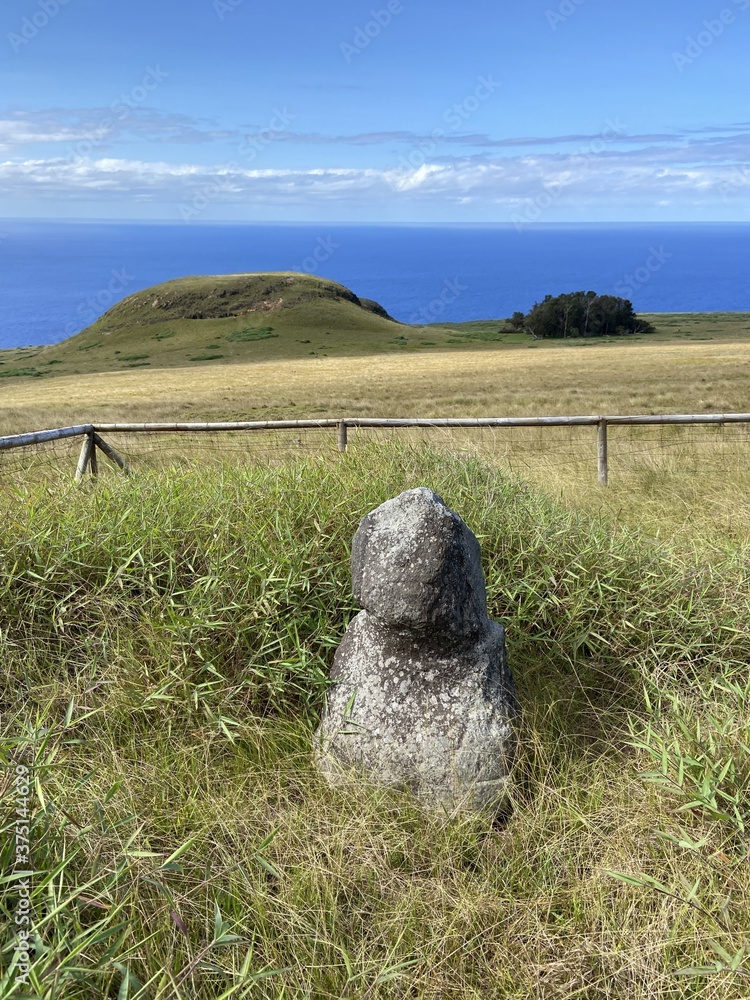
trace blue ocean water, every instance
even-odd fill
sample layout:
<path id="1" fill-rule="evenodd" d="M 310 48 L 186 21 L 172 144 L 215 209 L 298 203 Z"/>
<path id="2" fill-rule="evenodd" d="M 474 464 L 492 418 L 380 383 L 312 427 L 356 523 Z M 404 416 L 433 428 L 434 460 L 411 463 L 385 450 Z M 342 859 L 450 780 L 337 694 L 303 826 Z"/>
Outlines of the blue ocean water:
<path id="1" fill-rule="evenodd" d="M 506 317 L 516 310 L 526 311 L 544 295 L 583 289 L 629 297 L 639 312 L 750 311 L 750 224 L 559 225 L 518 231 L 512 227 L 469 226 L 433 227 L 369 225 L 197 225 L 51 222 L 7 220 L 0 222 L 0 347 L 54 343 L 84 328 L 120 298 L 159 282 L 186 275 L 303 269 L 341 282 L 361 296 L 378 300 L 395 318 L 407 322 L 460 321 Z"/>

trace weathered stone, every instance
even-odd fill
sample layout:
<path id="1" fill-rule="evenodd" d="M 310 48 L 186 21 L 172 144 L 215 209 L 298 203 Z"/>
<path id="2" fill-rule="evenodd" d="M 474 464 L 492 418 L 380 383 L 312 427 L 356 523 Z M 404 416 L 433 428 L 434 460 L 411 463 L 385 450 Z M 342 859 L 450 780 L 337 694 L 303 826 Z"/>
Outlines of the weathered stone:
<path id="1" fill-rule="evenodd" d="M 352 579 L 354 596 L 361 607 L 389 624 L 423 630 L 446 630 L 462 635 L 477 635 L 487 626 L 486 595 L 479 542 L 458 515 L 449 510 L 442 499 L 429 489 L 421 488 L 408 491 L 382 505 L 363 519 L 353 541 L 352 554 Z"/>
<path id="2" fill-rule="evenodd" d="M 336 654 L 331 674 L 332 684 L 318 734 L 316 758 L 319 769 L 333 785 L 363 774 L 381 784 L 409 787 L 426 806 L 449 811 L 502 809 L 515 747 L 513 724 L 517 711 L 515 691 L 506 660 L 504 629 L 488 619 L 479 543 L 460 518 L 432 490 L 422 489 L 408 491 L 365 516 L 355 537 L 351 556 L 355 597 L 365 609 L 352 621 Z"/>

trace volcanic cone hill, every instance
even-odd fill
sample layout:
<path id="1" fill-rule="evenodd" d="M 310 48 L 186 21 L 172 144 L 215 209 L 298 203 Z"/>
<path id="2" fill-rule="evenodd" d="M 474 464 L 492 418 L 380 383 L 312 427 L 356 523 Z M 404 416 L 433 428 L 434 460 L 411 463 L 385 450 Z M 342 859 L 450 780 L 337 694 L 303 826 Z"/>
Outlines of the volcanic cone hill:
<path id="1" fill-rule="evenodd" d="M 174 367 L 217 362 L 242 362 L 380 352 L 405 348 L 408 328 L 394 320 L 379 303 L 358 297 L 355 293 L 335 282 L 299 272 L 189 277 L 177 279 L 138 292 L 122 300 L 81 333 L 40 351 L 33 360 L 39 374 L 92 372 L 138 367 Z"/>

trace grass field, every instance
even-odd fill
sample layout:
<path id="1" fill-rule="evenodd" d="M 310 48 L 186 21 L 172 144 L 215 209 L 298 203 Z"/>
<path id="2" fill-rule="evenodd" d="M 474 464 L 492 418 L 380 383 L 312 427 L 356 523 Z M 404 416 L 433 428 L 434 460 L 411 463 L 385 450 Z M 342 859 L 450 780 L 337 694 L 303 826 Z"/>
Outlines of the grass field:
<path id="1" fill-rule="evenodd" d="M 294 455 L 281 437 L 227 453 L 225 438 L 168 439 L 156 454 L 141 441 L 112 440 L 131 455 L 136 474 L 126 480 L 111 469 L 79 488 L 71 483 L 73 453 L 51 454 L 32 476 L 34 453 L 0 454 L 0 688 L 3 830 L 0 875 L 12 871 L 13 771 L 19 763 L 33 772 L 33 904 L 39 938 L 31 995 L 47 1000 L 277 998 L 592 1000 L 739 1000 L 750 995 L 750 706 L 747 567 L 750 554 L 750 441 L 726 429 L 633 435 L 613 428 L 611 487 L 596 484 L 594 432 L 461 432 L 394 436 L 377 443 L 363 431 L 341 457 L 331 435 L 301 434 Z M 505 825 L 424 815 L 407 796 L 362 785 L 333 793 L 316 776 L 309 753 L 333 652 L 353 611 L 348 563 L 351 536 L 364 512 L 416 484 L 436 488 L 480 536 L 492 615 L 504 623 L 523 712 L 511 818 Z M 748 411 L 748 316 L 656 316 L 658 334 L 642 340 L 556 344 L 485 340 L 495 325 L 469 324 L 441 335 L 459 343 L 318 357 L 237 358 L 133 370 L 11 377 L 0 383 L 0 434 L 83 421 L 379 415 L 383 416 Z M 12 938 L 2 937 L 0 997 L 13 997 Z M 9 889 L 0 904 L 0 918 L 11 925 L 19 898 Z M 243 349 L 279 341 L 235 341 Z"/>
<path id="2" fill-rule="evenodd" d="M 455 351 L 429 350 L 419 353 L 389 353 L 357 357 L 288 359 L 56 376 L 49 379 L 21 378 L 7 380 L 0 389 L 0 427 L 4 433 L 83 420 L 133 419 L 140 420 L 175 419 L 188 413 L 198 420 L 208 419 L 331 415 L 425 416 L 664 412 L 744 412 L 748 405 L 746 365 L 750 356 L 748 320 L 737 318 L 714 341 L 700 337 L 682 338 L 666 332 L 653 338 L 602 343 L 530 343 L 519 346 L 463 346 Z"/>
<path id="3" fill-rule="evenodd" d="M 504 319 L 416 327 L 395 322 L 382 307 L 336 283 L 307 274 L 279 273 L 272 274 L 208 276 L 178 279 L 129 296 L 80 333 L 52 346 L 0 351 L 0 385 L 18 381 L 51 382 L 67 376 L 121 372 L 142 375 L 167 369 L 178 370 L 183 379 L 200 381 L 209 369 L 224 376 L 231 367 L 329 358 L 346 359 L 388 355 L 419 364 L 419 354 L 462 354 L 467 351 L 505 355 L 508 351 L 559 350 L 561 345 L 531 340 L 525 333 L 512 331 Z M 614 349 L 671 343 L 734 342 L 750 336 L 750 317 L 746 314 L 716 314 L 706 315 L 674 314 L 648 318 L 657 326 L 654 334 L 599 340 L 571 339 L 563 343 L 564 349 Z"/>
<path id="4" fill-rule="evenodd" d="M 746 566 L 724 554 L 706 562 L 604 516 L 585 516 L 480 463 L 392 445 L 335 457 L 234 468 L 197 465 L 72 488 L 66 479 L 4 493 L 1 537 L 3 762 L 32 769 L 34 870 L 32 895 L 40 948 L 32 976 L 35 996 L 46 998 L 403 998 L 737 998 L 748 995 L 750 718 Z M 332 654 L 352 612 L 348 565 L 349 542 L 360 517 L 383 499 L 426 482 L 462 514 L 481 539 L 492 615 L 507 624 L 510 656 L 523 708 L 511 819 L 504 825 L 423 815 L 407 796 L 361 785 L 331 792 L 311 766 L 310 747 Z M 5 997 L 10 995 L 10 940 L 2 952 Z M 13 808 L 12 771 L 7 769 L 2 802 Z M 11 869 L 12 837 L 1 846 L 3 872 Z M 4 895 L 4 918 L 11 921 L 17 896 Z"/>
<path id="5" fill-rule="evenodd" d="M 354 416 L 494 416 L 604 413 L 745 412 L 750 398 L 750 345 L 744 317 L 654 317 L 661 332 L 652 338 L 601 343 L 474 347 L 360 357 L 316 358 L 102 373 L 46 379 L 22 378 L 7 380 L 0 391 L 0 434 L 92 421 L 264 419 Z M 613 517 L 680 541 L 686 521 L 700 521 L 705 544 L 722 546 L 724 537 L 739 545 L 750 523 L 746 451 L 742 437 L 698 431 L 671 435 L 666 432 L 613 430 L 610 437 L 612 478 L 606 498 L 596 486 L 593 431 L 570 433 L 548 429 L 543 432 L 428 434 L 418 436 L 440 448 L 476 450 L 577 506 L 597 511 L 604 507 Z M 217 446 L 216 440 L 193 440 L 188 444 L 170 440 L 164 449 L 176 458 L 199 449 L 208 458 Z M 314 452 L 333 446 L 333 436 L 300 435 L 286 439 Z M 134 466 L 145 463 L 146 441 L 112 442 L 132 454 Z"/>

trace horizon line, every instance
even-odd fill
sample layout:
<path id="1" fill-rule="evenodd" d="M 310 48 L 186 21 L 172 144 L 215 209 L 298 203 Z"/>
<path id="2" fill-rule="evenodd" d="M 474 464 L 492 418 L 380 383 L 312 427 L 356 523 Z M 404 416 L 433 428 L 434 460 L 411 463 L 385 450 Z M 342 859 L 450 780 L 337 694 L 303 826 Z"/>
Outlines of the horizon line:
<path id="1" fill-rule="evenodd" d="M 179 219 L 103 217 L 82 217 L 0 216 L 0 223 L 89 224 L 162 225 L 194 228 L 214 226 L 238 227 L 245 226 L 286 226 L 309 227 L 327 226 L 338 227 L 416 228 L 452 228 L 517 229 L 514 222 L 446 221 L 384 221 L 320 220 L 198 220 L 188 224 Z M 576 227 L 581 228 L 669 226 L 750 226 L 750 220 L 613 220 L 597 221 L 565 220 L 542 223 L 529 223 L 523 228 L 539 230 Z"/>

